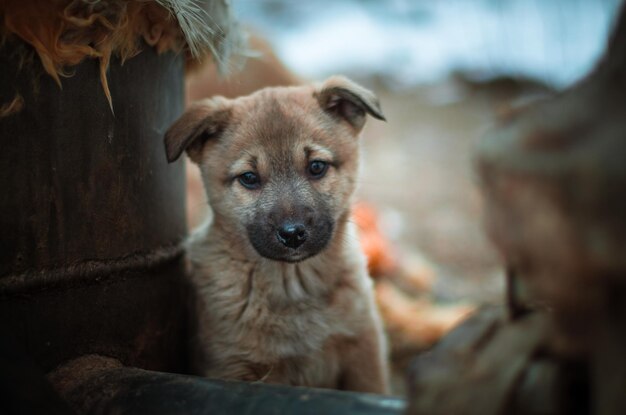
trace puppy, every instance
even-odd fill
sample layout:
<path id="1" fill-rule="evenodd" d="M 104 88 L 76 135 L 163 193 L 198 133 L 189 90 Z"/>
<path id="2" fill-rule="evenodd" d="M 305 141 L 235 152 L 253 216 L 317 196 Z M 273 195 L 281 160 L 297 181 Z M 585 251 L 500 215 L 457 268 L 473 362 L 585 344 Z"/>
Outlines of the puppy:
<path id="1" fill-rule="evenodd" d="M 376 97 L 368 90 L 342 77 L 332 77 L 321 84 L 312 86 L 266 88 L 249 96 L 231 100 L 220 97 L 198 102 L 187 110 L 165 134 L 166 159 L 173 163 L 184 151 L 200 168 L 214 218 L 190 237 L 187 249 L 191 269 L 190 276 L 196 297 L 197 330 L 193 365 L 199 373 L 211 377 L 380 393 L 388 392 L 388 371 L 382 325 L 373 297 L 372 286 L 353 226 L 349 221 L 351 201 L 356 185 L 359 156 L 359 135 L 367 114 L 384 119 Z"/>

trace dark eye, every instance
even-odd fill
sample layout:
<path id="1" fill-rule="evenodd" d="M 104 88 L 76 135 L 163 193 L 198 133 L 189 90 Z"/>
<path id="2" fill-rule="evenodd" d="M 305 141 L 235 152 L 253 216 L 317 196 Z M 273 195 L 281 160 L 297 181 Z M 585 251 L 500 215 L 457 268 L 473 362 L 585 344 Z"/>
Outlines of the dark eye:
<path id="1" fill-rule="evenodd" d="M 314 160 L 309 163 L 308 169 L 308 173 L 310 177 L 318 179 L 324 176 L 328 168 L 328 164 L 326 162 L 318 160 Z"/>
<path id="2" fill-rule="evenodd" d="M 258 189 L 260 186 L 260 179 L 258 175 L 252 172 L 245 172 L 239 176 L 239 182 L 245 187 L 249 189 Z"/>

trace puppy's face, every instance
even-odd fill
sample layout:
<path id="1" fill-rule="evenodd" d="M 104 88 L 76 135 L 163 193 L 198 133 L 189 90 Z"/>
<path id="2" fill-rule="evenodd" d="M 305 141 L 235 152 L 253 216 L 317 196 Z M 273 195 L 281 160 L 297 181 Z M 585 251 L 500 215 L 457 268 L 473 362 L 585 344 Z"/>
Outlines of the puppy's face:
<path id="1" fill-rule="evenodd" d="M 209 200 L 214 213 L 214 223 L 229 235 L 229 239 L 242 249 L 252 247 L 261 256 L 278 261 L 297 262 L 315 255 L 324 249 L 333 237 L 336 224 L 347 217 L 352 193 L 355 188 L 358 166 L 358 135 L 365 121 L 366 113 L 383 120 L 376 96 L 344 78 L 334 77 L 316 86 L 265 89 L 247 97 L 230 100 L 219 97 L 199 102 L 187 111 L 167 132 L 165 140 L 168 161 L 175 161 L 185 149 L 191 159 L 200 166 Z"/>

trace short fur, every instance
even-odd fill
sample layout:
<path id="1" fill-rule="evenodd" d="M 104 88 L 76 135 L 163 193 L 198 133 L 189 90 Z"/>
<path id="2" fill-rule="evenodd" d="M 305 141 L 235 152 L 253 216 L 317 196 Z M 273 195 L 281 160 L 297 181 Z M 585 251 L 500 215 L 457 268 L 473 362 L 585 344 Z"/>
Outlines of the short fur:
<path id="1" fill-rule="evenodd" d="M 388 392 L 388 371 L 382 325 L 373 297 L 372 286 L 353 226 L 348 220 L 358 169 L 358 135 L 364 124 L 366 113 L 384 120 L 376 97 L 369 91 L 342 77 L 334 77 L 321 84 L 312 86 L 267 88 L 249 96 L 232 100 L 219 97 L 199 102 L 190 108 L 167 132 L 165 142 L 168 161 L 175 161 L 184 150 L 200 167 L 213 214 L 213 220 L 194 233 L 187 244 L 191 278 L 196 294 L 197 333 L 194 364 L 199 373 L 213 377 L 380 393 Z M 295 223 L 303 227 L 304 241 L 298 246 L 288 246 L 277 236 L 281 227 Z M 307 169 L 314 159 L 324 161 L 330 166 L 322 178 L 311 177 Z M 245 172 L 253 172 L 261 178 L 259 188 L 248 189 L 239 181 Z"/>

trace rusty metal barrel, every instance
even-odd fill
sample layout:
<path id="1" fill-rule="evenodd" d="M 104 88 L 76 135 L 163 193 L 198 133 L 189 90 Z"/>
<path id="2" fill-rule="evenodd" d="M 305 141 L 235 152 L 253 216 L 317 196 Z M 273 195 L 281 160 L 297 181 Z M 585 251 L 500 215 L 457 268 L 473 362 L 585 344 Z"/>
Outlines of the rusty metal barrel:
<path id="1" fill-rule="evenodd" d="M 185 317 L 182 251 L 180 244 L 186 234 L 184 167 L 182 163 L 167 164 L 162 145 L 163 132 L 183 109 L 183 56 L 173 53 L 158 54 L 149 47 L 123 64 L 114 58 L 108 71 L 108 80 L 114 106 L 112 111 L 102 90 L 98 61 L 88 60 L 72 68 L 72 76 L 62 80 L 62 89 L 42 71 L 38 59 L 23 67 L 15 52 L 23 45 L 16 41 L 5 43 L 0 52 L 0 96 L 5 102 L 18 95 L 23 101 L 22 110 L 0 118 L 0 190 L 0 342 L 10 342 L 45 373 L 65 361 L 86 354 L 101 354 L 118 359 L 126 365 L 148 369 L 180 372 L 185 370 Z M 12 362 L 3 360 L 3 370 L 10 370 Z"/>

